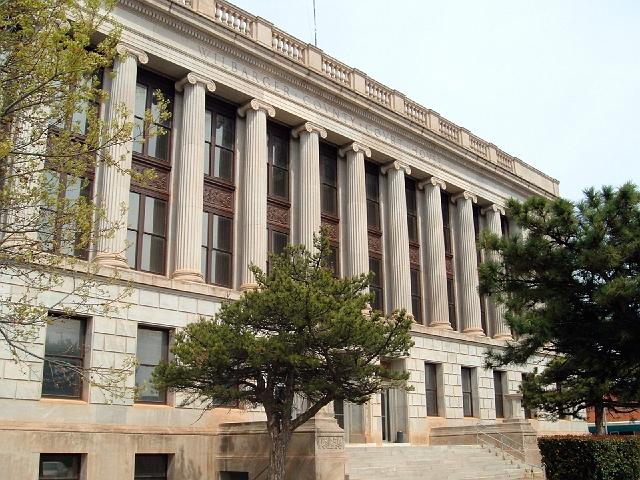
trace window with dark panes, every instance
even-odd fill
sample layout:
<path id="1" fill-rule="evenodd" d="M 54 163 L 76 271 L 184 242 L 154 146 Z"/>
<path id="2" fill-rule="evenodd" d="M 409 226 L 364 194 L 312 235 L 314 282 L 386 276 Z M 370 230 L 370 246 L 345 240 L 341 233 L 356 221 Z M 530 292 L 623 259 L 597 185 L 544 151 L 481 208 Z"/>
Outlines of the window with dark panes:
<path id="1" fill-rule="evenodd" d="M 334 217 L 338 216 L 337 174 L 337 150 L 333 147 L 324 143 L 320 143 L 320 167 L 321 189 L 321 214 L 328 215 Z"/>
<path id="2" fill-rule="evenodd" d="M 71 318 L 60 316 L 51 316 L 46 328 L 45 349 L 45 355 L 43 368 L 42 397 L 49 397 L 82 398 L 82 371 L 84 364 L 86 320 L 78 318 Z"/>
<path id="3" fill-rule="evenodd" d="M 222 180 L 226 182 L 233 182 L 234 178 L 234 155 L 235 133 L 235 117 L 225 109 L 214 108 L 216 106 L 210 103 L 205 111 L 205 131 L 204 172 L 205 176 Z"/>
<path id="4" fill-rule="evenodd" d="M 268 195 L 280 199 L 287 201 L 289 200 L 289 131 L 285 128 L 270 122 L 267 129 L 268 137 Z"/>
<path id="5" fill-rule="evenodd" d="M 153 371 L 159 363 L 168 359 L 168 352 L 169 334 L 168 330 L 149 327 L 139 326 L 137 333 L 137 361 L 138 365 L 136 369 L 135 380 L 137 391 L 136 401 L 147 403 L 166 403 L 166 390 L 159 390 L 152 384 L 151 377 Z"/>
<path id="6" fill-rule="evenodd" d="M 202 242 L 201 269 L 207 283 L 230 287 L 232 283 L 232 255 L 233 243 L 232 239 L 233 231 L 233 219 L 211 212 L 203 212 L 202 227 Z"/>
<path id="7" fill-rule="evenodd" d="M 136 88 L 134 111 L 133 153 L 165 161 L 169 160 L 170 152 L 170 144 L 172 123 L 171 118 L 164 120 L 159 119 L 159 104 L 157 92 L 161 93 L 168 105 L 169 112 L 173 103 L 173 86 L 168 80 L 148 72 L 139 72 Z M 146 124 L 145 111 L 151 112 L 151 124 Z M 164 134 L 148 134 L 157 132 L 164 131 Z"/>
<path id="8" fill-rule="evenodd" d="M 378 258 L 369 256 L 369 270 L 373 273 L 373 277 L 369 289 L 374 294 L 374 298 L 371 307 L 375 310 L 383 312 L 384 310 L 384 294 L 383 283 L 382 260 Z"/>
<path id="9" fill-rule="evenodd" d="M 78 225 L 78 214 L 91 202 L 92 188 L 92 181 L 84 178 L 49 170 L 45 170 L 43 178 L 43 187 L 48 191 L 49 199 L 40 209 L 40 226 L 37 231 L 41 247 L 43 250 L 86 259 L 88 255 L 88 248 L 90 232 L 86 225 Z"/>
<path id="10" fill-rule="evenodd" d="M 127 240 L 128 244 L 126 255 L 129 266 L 134 269 L 160 274 L 164 274 L 165 268 L 166 240 L 167 202 L 144 193 L 139 193 L 131 191 L 129 195 L 128 226 Z"/>
<path id="11" fill-rule="evenodd" d="M 289 234 L 275 227 L 269 226 L 267 230 L 268 240 L 268 254 L 280 255 L 289 242 Z M 270 271 L 270 262 L 268 257 L 267 262 L 267 271 Z"/>
<path id="12" fill-rule="evenodd" d="M 82 456 L 79 454 L 60 454 L 42 453 L 39 459 L 39 480 L 80 480 L 81 464 Z"/>
<path id="13" fill-rule="evenodd" d="M 504 418 L 504 401 L 503 386 L 504 372 L 500 371 L 494 371 L 493 373 L 495 404 L 496 418 Z"/>
<path id="14" fill-rule="evenodd" d="M 426 398 L 427 416 L 438 416 L 438 398 L 437 375 L 437 365 L 433 363 L 425 363 L 425 378 Z"/>
<path id="15" fill-rule="evenodd" d="M 416 187 L 416 181 L 408 177 L 405 181 L 406 204 L 407 210 L 407 220 L 409 241 L 416 243 L 419 241 L 418 231 Z"/>
<path id="16" fill-rule="evenodd" d="M 412 312 L 416 322 L 420 324 L 422 323 L 422 301 L 421 292 L 420 269 L 418 268 L 411 268 L 410 270 L 411 286 Z"/>
<path id="17" fill-rule="evenodd" d="M 466 417 L 473 417 L 474 415 L 473 399 L 472 382 L 472 368 L 461 367 L 461 377 L 463 401 L 463 415 Z"/>
<path id="18" fill-rule="evenodd" d="M 379 194 L 379 169 L 375 164 L 365 163 L 365 181 L 367 205 L 367 221 L 368 227 L 379 231 L 381 227 L 380 203 Z"/>
<path id="19" fill-rule="evenodd" d="M 501 227 L 502 236 L 507 237 L 510 235 L 509 226 L 509 222 L 508 218 L 504 215 L 500 215 Z"/>
<path id="20" fill-rule="evenodd" d="M 480 232 L 481 210 L 479 206 L 475 205 L 473 207 L 473 219 L 475 236 L 476 246 L 476 251 L 477 265 L 479 266 L 482 262 L 482 253 L 479 247 L 480 236 Z M 489 334 L 487 326 L 487 317 L 485 301 L 485 297 L 478 292 L 480 303 L 481 323 L 482 329 L 485 334 Z"/>
<path id="21" fill-rule="evenodd" d="M 136 454 L 135 457 L 134 480 L 164 480 L 168 478 L 168 455 L 162 454 Z"/>
<path id="22" fill-rule="evenodd" d="M 443 232 L 445 248 L 445 261 L 447 265 L 447 287 L 448 305 L 449 321 L 454 331 L 457 330 L 457 319 L 454 275 L 452 266 L 453 262 L 453 253 L 451 235 L 450 204 L 450 196 L 442 191 L 441 196 L 441 204 L 443 223 Z"/>

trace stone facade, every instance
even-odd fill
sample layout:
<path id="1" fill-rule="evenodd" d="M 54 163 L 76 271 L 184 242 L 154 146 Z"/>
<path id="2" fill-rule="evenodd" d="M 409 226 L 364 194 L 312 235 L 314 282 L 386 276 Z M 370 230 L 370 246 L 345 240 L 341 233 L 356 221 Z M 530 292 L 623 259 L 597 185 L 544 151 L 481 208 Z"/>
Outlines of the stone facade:
<path id="1" fill-rule="evenodd" d="M 129 283 L 133 287 L 110 316 L 91 315 L 87 322 L 84 362 L 93 367 L 122 367 L 136 355 L 138 328 L 142 325 L 174 331 L 202 316 L 214 316 L 223 301 L 232 301 L 255 281 L 246 266 L 251 261 L 264 268 L 272 241 L 270 228 L 308 246 L 320 223 L 330 224 L 340 272 L 351 275 L 368 272 L 370 255 L 381 260 L 382 301 L 386 309 L 405 308 L 423 321 L 412 328 L 415 345 L 408 358 L 396 361 L 392 367 L 409 370 L 412 392 L 383 392 L 364 407 L 344 406 L 345 441 L 375 443 L 400 440 L 414 444 L 430 444 L 434 427 L 472 427 L 479 423 L 503 423 L 496 415 L 494 374 L 482 366 L 487 348 L 500 348 L 509 334 L 503 323 L 503 312 L 478 295 L 474 222 L 499 234 L 502 210 L 507 199 L 558 195 L 558 182 L 415 102 L 242 10 L 221 1 L 122 0 L 113 14 L 123 28 L 118 60 L 104 82 L 114 102 L 134 103 L 137 82 L 147 71 L 160 75 L 174 88 L 169 164 L 161 179 L 167 206 L 166 251 L 161 275 L 128 269 L 124 256 L 126 228 L 97 245 L 95 258 L 107 276 L 117 269 L 119 280 L 105 288 L 116 297 Z M 181 399 L 169 394 L 165 404 L 137 404 L 131 395 L 121 397 L 106 395 L 98 387 L 86 387 L 77 400 L 42 398 L 42 361 L 15 363 L 4 344 L 0 344 L 0 464 L 8 466 L 4 479 L 35 478 L 40 453 L 78 453 L 83 455 L 82 479 L 132 478 L 135 453 L 170 454 L 169 478 L 173 480 L 215 478 L 228 464 L 241 469 L 236 457 L 224 457 L 235 448 L 256 449 L 249 443 L 232 443 L 229 436 L 254 431 L 242 423 L 263 420 L 261 412 L 232 407 L 216 409 L 203 415 L 198 409 L 178 407 Z M 228 184 L 203 183 L 202 134 L 207 104 L 222 101 L 235 124 L 233 145 L 233 173 Z M 202 271 L 200 261 L 203 210 L 233 217 L 229 287 L 211 285 L 211 272 Z M 274 202 L 265 188 L 272 128 L 278 127 L 288 139 L 288 202 Z M 130 189 L 129 178 L 109 169 L 95 173 L 108 217 L 117 217 Z M 319 151 L 323 142 L 335 149 L 336 212 L 326 217 L 321 210 Z M 315 450 L 340 450 L 333 427 L 328 427 L 328 436 L 318 429 L 302 432 L 299 438 L 312 438 L 298 450 L 309 457 L 319 456 Z M 518 392 L 522 372 L 534 366 L 505 370 L 502 388 L 505 418 L 522 418 L 524 413 L 506 398 Z M 368 228 L 366 173 L 373 168 L 377 173 L 379 230 Z M 436 363 L 437 414 L 427 414 L 426 363 Z M 584 423 L 564 420 L 554 424 L 531 420 L 537 432 L 585 431 Z M 406 190 L 408 180 L 416 182 L 416 237 L 408 231 Z M 72 287 L 70 280 L 41 299 L 54 310 Z M 462 368 L 471 368 L 470 397 L 472 416 L 464 412 Z M 129 167 L 135 156 L 131 142 L 111 151 Z M 43 358 L 46 331 L 42 331 L 32 350 Z M 0 294 L 20 292 L 21 285 L 2 281 Z M 314 465 L 314 478 L 324 478 L 322 462 L 326 451 Z M 418 271 L 418 291 L 412 291 L 414 264 Z M 443 244 L 443 231 L 448 228 L 451 236 Z M 133 374 L 126 385 L 135 386 Z M 100 110 L 108 116 L 108 104 Z"/>

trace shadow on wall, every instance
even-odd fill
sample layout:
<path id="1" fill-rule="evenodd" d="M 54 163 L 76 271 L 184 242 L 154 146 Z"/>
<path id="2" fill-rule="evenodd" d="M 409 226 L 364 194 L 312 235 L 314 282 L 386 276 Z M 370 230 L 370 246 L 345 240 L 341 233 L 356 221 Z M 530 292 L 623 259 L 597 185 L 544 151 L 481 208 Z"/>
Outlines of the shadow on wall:
<path id="1" fill-rule="evenodd" d="M 180 448 L 179 452 L 174 457 L 172 468 L 173 472 L 172 477 L 178 480 L 207 480 L 206 474 L 202 471 L 201 466 L 192 461 L 187 461 L 185 457 L 184 448 Z"/>

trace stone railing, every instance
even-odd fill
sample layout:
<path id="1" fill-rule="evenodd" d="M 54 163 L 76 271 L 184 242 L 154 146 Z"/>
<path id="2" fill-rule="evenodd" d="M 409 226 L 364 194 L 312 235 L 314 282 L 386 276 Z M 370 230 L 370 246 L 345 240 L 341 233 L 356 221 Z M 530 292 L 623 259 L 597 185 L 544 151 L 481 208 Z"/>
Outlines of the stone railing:
<path id="1" fill-rule="evenodd" d="M 272 29 L 272 47 L 275 51 L 296 61 L 305 64 L 305 55 L 306 45 L 293 37 L 285 33 L 275 29 Z"/>
<path id="2" fill-rule="evenodd" d="M 447 140 L 454 143 L 502 168 L 519 175 L 523 174 L 536 183 L 544 184 L 548 191 L 557 191 L 557 182 L 533 168 L 527 165 L 444 118 L 437 113 L 407 98 L 402 94 L 385 86 L 357 70 L 333 58 L 314 46 L 283 32 L 262 18 L 254 16 L 223 0 L 173 0 L 176 2 L 209 17 L 213 16 L 214 21 L 262 46 L 315 72 L 343 87 L 363 96 Z"/>
<path id="3" fill-rule="evenodd" d="M 225 2 L 215 1 L 215 20 L 229 28 L 249 37 L 252 37 L 253 31 L 253 25 L 256 18 L 250 15 L 238 8 Z"/>

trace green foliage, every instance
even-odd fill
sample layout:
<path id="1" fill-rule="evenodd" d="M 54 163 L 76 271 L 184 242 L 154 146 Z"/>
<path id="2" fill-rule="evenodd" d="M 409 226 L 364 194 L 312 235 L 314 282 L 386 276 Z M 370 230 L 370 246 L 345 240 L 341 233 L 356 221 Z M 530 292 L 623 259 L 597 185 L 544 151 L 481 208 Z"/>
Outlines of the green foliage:
<path id="1" fill-rule="evenodd" d="M 542 437 L 537 440 L 540 449 L 548 480 L 635 480 L 640 479 L 640 439 L 630 437 L 608 436 L 604 437 L 586 436 L 559 436 L 555 437 Z"/>
<path id="2" fill-rule="evenodd" d="M 508 213 L 525 233 L 522 237 L 499 238 L 484 232 L 481 242 L 483 247 L 499 253 L 498 260 L 486 262 L 480 267 L 481 290 L 507 306 L 506 319 L 518 339 L 501 352 L 491 352 L 488 357 L 488 365 L 523 364 L 534 357 L 541 356 L 546 368 L 532 376 L 523 386 L 525 405 L 561 415 L 578 415 L 584 407 L 595 406 L 598 418 L 604 406 L 614 410 L 636 407 L 640 396 L 640 342 L 640 194 L 634 184 L 627 183 L 617 190 L 607 186 L 598 191 L 592 189 L 585 191 L 585 199 L 575 205 L 564 199 L 531 198 L 523 203 L 512 200 L 508 203 Z"/>
<path id="3" fill-rule="evenodd" d="M 371 277 L 364 275 L 352 278 L 335 278 L 327 263 L 330 248 L 325 235 L 315 241 L 317 253 L 310 253 L 302 246 L 289 246 L 281 256 L 270 256 L 270 272 L 266 273 L 253 266 L 258 288 L 244 293 L 239 300 L 224 304 L 214 319 L 202 319 L 177 334 L 172 350 L 173 360 L 158 367 L 153 375 L 158 386 L 189 393 L 189 401 L 203 402 L 208 407 L 239 402 L 263 406 L 269 420 L 275 419 L 277 431 L 294 430 L 330 402 L 337 399 L 358 403 L 366 402 L 370 395 L 387 385 L 403 387 L 407 378 L 407 373 L 390 370 L 377 361 L 381 358 L 396 358 L 406 355 L 413 344 L 409 333 L 411 321 L 403 310 L 388 317 L 367 310 L 372 296 L 366 291 Z M 295 396 L 306 399 L 307 409 L 291 420 Z"/>

